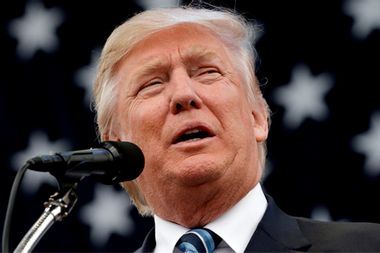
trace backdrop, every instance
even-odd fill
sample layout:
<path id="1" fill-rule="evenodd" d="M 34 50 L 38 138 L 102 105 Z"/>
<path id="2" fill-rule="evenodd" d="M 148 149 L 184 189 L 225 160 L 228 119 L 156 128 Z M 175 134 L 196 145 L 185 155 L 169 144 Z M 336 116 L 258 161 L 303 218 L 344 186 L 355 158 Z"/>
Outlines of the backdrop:
<path id="1" fill-rule="evenodd" d="M 380 52 L 380 0 L 316 1 L 237 1 L 207 1 L 212 4 L 236 9 L 257 25 L 257 73 L 272 112 L 272 123 L 268 144 L 268 160 L 263 186 L 274 198 L 280 207 L 290 214 L 311 217 L 317 219 L 380 222 L 380 208 L 377 203 L 380 192 L 380 124 L 379 66 Z M 93 112 L 90 108 L 90 90 L 100 49 L 113 29 L 133 14 L 144 9 L 176 5 L 180 1 L 114 1 L 21 0 L 9 2 L 0 9 L 0 34 L 2 49 L 0 82 L 1 186 L 0 225 L 2 225 L 12 182 L 17 172 L 27 159 L 40 154 L 89 148 L 97 144 Z M 130 203 L 128 195 L 117 186 L 107 186 L 87 179 L 80 183 L 78 190 L 79 200 L 73 211 L 64 221 L 54 224 L 36 247 L 36 251 L 56 252 L 61 251 L 133 251 L 153 224 L 151 218 L 141 218 Z M 48 173 L 27 172 L 17 196 L 11 235 L 12 250 L 44 210 L 43 204 L 57 189 L 57 184 Z"/>

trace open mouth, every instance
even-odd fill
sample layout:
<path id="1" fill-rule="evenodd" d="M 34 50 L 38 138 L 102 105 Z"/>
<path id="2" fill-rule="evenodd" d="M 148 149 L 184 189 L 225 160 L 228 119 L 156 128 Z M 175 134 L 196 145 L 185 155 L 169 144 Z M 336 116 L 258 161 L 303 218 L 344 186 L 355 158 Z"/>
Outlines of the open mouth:
<path id="1" fill-rule="evenodd" d="M 195 128 L 197 129 L 193 129 L 185 131 L 182 133 L 176 138 L 175 139 L 173 143 L 176 144 L 182 142 L 188 142 L 195 141 L 206 138 L 215 136 L 213 134 L 206 130 Z"/>

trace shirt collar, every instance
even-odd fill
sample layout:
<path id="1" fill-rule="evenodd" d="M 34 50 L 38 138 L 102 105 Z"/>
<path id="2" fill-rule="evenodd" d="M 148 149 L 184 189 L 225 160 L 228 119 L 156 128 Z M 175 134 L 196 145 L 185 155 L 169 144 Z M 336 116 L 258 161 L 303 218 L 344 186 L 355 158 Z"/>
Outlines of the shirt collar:
<path id="1" fill-rule="evenodd" d="M 234 206 L 221 216 L 212 222 L 206 225 L 205 227 L 210 229 L 220 236 L 226 244 L 234 250 L 234 252 L 243 252 L 250 240 L 259 223 L 263 216 L 267 206 L 267 201 L 263 192 L 260 184 L 257 184 L 251 191 Z M 154 216 L 155 224 L 155 230 L 156 244 L 155 253 L 168 252 L 173 252 L 176 243 L 183 234 L 188 231 L 188 228 L 179 225 L 162 219 L 156 215 Z"/>
<path id="2" fill-rule="evenodd" d="M 207 225 L 205 226 L 218 234 L 235 252 L 244 252 L 244 251 L 257 227 L 265 212 L 267 205 L 267 201 L 259 183 L 251 191 L 234 206 L 220 217 Z"/>
<path id="3" fill-rule="evenodd" d="M 169 221 L 167 221 L 163 219 L 156 215 L 154 215 L 155 229 L 155 234 L 156 246 L 154 252 L 155 253 L 162 253 L 173 252 L 173 250 L 177 242 L 181 236 L 189 230 L 188 228 L 179 225 Z"/>

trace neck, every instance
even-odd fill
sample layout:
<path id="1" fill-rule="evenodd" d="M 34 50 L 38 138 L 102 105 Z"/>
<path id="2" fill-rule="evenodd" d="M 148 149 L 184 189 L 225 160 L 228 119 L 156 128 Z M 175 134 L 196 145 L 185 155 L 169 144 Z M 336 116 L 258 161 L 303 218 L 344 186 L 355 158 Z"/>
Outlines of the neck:
<path id="1" fill-rule="evenodd" d="M 164 219 L 189 228 L 204 226 L 216 219 L 233 206 L 247 194 L 257 183 L 257 181 L 251 181 L 253 182 L 248 182 L 244 185 L 236 183 L 229 186 L 225 185 L 219 188 L 206 185 L 199 186 L 187 189 L 184 189 L 173 196 L 173 200 L 165 203 L 171 203 L 171 205 L 155 210 L 157 215 Z M 178 201 L 180 199 L 183 201 Z"/>

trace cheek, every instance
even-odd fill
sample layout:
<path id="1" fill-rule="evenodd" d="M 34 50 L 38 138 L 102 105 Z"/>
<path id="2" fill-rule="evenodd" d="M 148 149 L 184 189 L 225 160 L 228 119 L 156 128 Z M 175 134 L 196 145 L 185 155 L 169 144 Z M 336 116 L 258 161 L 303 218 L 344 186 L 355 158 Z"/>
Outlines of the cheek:
<path id="1" fill-rule="evenodd" d="M 244 97 L 239 100 L 241 101 L 235 99 L 230 101 L 231 102 L 227 104 L 228 108 L 225 108 L 222 113 L 224 122 L 222 123 L 225 130 L 225 132 L 228 136 L 226 138 L 230 139 L 231 144 L 239 147 L 248 145 L 250 146 L 254 144 L 252 141 L 254 140 L 253 136 L 255 135 L 254 129 L 255 123 L 253 115 L 250 107 L 247 102 L 243 102 Z"/>
<path id="2" fill-rule="evenodd" d="M 253 122 L 252 121 L 253 119 L 251 107 L 245 95 L 236 87 L 231 87 L 221 94 L 220 93 L 213 97 L 210 102 L 214 104 L 215 113 L 219 114 L 219 117 L 222 122 L 221 122 L 226 128 L 231 127 L 244 128 L 251 127 Z"/>
<path id="3" fill-rule="evenodd" d="M 141 147 L 147 149 L 151 145 L 153 145 L 152 142 L 156 142 L 160 135 L 161 131 L 161 127 L 165 118 L 163 111 L 164 111 L 163 105 L 158 103 L 145 101 L 141 102 L 131 103 L 121 116 L 122 123 L 120 131 L 123 138 L 135 143 Z"/>

